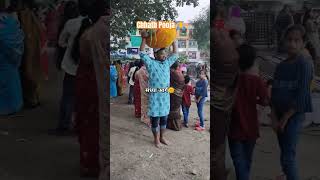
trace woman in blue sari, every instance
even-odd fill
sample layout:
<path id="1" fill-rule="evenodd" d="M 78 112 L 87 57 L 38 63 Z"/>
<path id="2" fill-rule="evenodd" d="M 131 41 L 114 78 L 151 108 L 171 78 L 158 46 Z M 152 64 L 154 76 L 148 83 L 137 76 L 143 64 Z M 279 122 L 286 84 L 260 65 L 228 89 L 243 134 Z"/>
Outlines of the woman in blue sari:
<path id="1" fill-rule="evenodd" d="M 117 75 L 117 71 L 115 65 L 112 64 L 110 67 L 110 97 L 112 98 L 117 96 L 117 84 L 116 86 L 117 78 L 118 78 Z"/>
<path id="2" fill-rule="evenodd" d="M 24 44 L 23 42 L 24 36 L 19 24 L 19 23 L 15 18 L 4 11 L 4 7 L 0 7 L 0 62 L 0 115 L 6 115 L 15 113 L 20 110 L 23 104 L 22 96 L 22 92 L 19 71 L 19 67 L 21 62 L 22 56 L 24 49 Z"/>

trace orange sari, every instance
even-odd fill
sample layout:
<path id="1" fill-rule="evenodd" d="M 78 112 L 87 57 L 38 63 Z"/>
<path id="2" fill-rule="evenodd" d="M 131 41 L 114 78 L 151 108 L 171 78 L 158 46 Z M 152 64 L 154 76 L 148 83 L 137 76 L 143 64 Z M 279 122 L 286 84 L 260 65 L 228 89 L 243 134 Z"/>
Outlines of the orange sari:
<path id="1" fill-rule="evenodd" d="M 23 58 L 21 66 L 21 78 L 23 90 L 23 96 L 25 105 L 32 107 L 38 105 L 40 102 L 40 84 L 43 77 L 43 73 L 41 67 L 41 62 L 40 58 L 41 50 L 41 36 L 40 38 L 41 31 L 41 27 L 40 22 L 35 15 L 30 9 L 26 8 L 18 13 L 18 14 L 22 29 L 25 35 L 25 46 Z"/>
<path id="2" fill-rule="evenodd" d="M 124 95 L 123 94 L 123 86 L 124 78 L 123 80 L 124 75 L 123 75 L 124 73 L 122 68 L 121 65 L 117 64 L 116 67 L 118 73 L 117 88 L 118 96 Z"/>

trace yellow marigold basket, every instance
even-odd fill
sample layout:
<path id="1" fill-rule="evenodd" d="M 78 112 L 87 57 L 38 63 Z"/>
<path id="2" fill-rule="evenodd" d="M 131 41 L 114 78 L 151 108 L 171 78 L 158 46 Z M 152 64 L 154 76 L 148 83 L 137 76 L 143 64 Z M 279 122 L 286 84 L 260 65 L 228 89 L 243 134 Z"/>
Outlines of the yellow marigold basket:
<path id="1" fill-rule="evenodd" d="M 162 28 L 160 29 L 156 29 L 149 31 L 150 36 L 147 38 L 147 42 L 146 42 L 149 47 L 154 48 L 165 48 L 171 45 L 176 38 L 176 29 L 166 29 Z"/>

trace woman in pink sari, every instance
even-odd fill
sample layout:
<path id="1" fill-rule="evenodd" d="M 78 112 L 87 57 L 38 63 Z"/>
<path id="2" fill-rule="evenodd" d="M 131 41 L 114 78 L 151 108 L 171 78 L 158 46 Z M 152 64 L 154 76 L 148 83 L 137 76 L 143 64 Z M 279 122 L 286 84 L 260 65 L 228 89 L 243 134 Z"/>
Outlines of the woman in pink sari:
<path id="1" fill-rule="evenodd" d="M 150 127 L 150 120 L 147 114 L 148 108 L 148 92 L 147 94 L 145 90 L 148 86 L 148 73 L 145 66 L 143 65 L 136 73 L 136 78 L 138 79 L 140 87 L 140 94 L 141 102 L 140 100 L 141 106 L 141 121 Z"/>

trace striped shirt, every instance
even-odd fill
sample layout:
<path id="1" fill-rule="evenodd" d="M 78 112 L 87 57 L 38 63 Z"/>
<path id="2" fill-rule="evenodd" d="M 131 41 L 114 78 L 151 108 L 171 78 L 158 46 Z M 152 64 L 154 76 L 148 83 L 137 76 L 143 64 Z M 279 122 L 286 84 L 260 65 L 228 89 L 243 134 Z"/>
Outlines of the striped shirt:
<path id="1" fill-rule="evenodd" d="M 290 109 L 293 109 L 298 112 L 303 113 L 308 112 L 312 112 L 312 104 L 310 88 L 310 84 L 313 78 L 313 67 L 309 60 L 307 60 L 305 56 L 299 54 L 293 62 L 289 62 L 285 61 L 281 62 L 277 67 L 274 76 L 274 80 L 272 88 L 272 104 L 279 116 L 286 112 Z"/>

